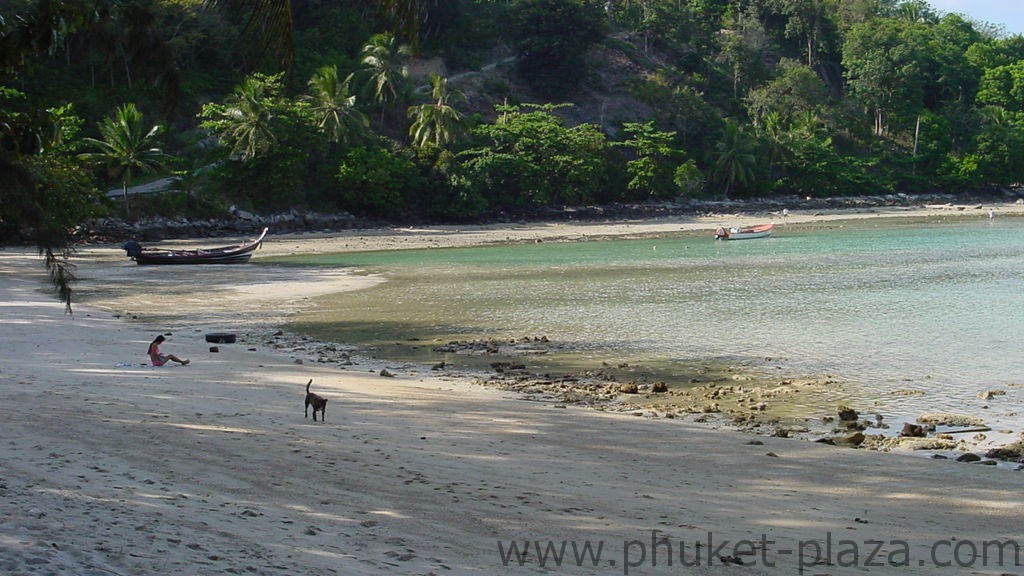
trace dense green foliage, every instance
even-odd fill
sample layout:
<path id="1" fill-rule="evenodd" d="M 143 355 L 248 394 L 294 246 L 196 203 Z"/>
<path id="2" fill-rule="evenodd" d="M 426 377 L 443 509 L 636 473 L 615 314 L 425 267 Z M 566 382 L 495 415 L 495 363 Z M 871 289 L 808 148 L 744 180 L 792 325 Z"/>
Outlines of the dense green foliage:
<path id="1" fill-rule="evenodd" d="M 443 2 L 416 0 L 0 0 L 0 228 L 7 239 L 30 231 L 43 241 L 62 247 L 60 233 L 90 215 L 120 208 L 100 202 L 97 187 L 129 187 L 142 172 L 176 170 L 189 201 L 164 204 L 181 207 L 238 205 L 260 212 L 302 207 L 397 219 L 470 219 L 555 205 L 656 199 L 942 191 L 958 192 L 1019 185 L 1024 176 L 1024 38 L 1003 36 L 989 25 L 935 12 L 920 0 L 450 0 Z M 428 57 L 443 60 L 450 74 L 408 76 L 409 65 Z M 472 71 L 510 57 L 514 62 L 474 82 Z M 515 54 L 493 52 L 509 46 Z"/>

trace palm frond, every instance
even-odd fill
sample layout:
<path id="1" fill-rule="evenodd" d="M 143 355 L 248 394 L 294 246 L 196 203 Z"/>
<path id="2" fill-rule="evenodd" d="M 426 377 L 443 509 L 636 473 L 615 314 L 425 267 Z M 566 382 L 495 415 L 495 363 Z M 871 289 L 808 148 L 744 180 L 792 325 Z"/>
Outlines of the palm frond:
<path id="1" fill-rule="evenodd" d="M 261 56 L 271 56 L 283 70 L 289 72 L 293 69 L 295 59 L 294 36 L 294 24 L 291 0 L 205 0 L 209 6 L 223 10 L 244 22 L 243 29 L 245 34 L 254 39 L 260 48 Z"/>

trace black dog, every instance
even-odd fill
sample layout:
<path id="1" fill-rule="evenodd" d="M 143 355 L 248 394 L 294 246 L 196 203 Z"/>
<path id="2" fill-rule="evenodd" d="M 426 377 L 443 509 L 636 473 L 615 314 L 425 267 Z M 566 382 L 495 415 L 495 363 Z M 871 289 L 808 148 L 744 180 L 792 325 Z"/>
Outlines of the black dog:
<path id="1" fill-rule="evenodd" d="M 317 422 L 317 411 L 321 412 L 321 421 L 325 421 L 325 412 L 327 401 L 327 399 L 314 393 L 309 390 L 313 380 L 311 378 L 306 386 L 305 407 L 305 417 L 308 417 L 308 410 L 311 405 L 313 408 L 313 420 Z"/>

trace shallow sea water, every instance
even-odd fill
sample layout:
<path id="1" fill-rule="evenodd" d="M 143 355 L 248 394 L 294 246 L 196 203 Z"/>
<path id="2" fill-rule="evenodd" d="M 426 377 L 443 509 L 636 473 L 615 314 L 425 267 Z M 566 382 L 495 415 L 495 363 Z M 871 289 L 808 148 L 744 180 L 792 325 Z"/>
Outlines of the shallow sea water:
<path id="1" fill-rule="evenodd" d="M 641 364 L 670 381 L 675 370 L 712 360 L 793 376 L 833 375 L 845 383 L 842 400 L 886 414 L 909 416 L 933 412 L 980 413 L 1006 425 L 1020 425 L 1024 378 L 1024 221 L 1008 218 L 975 223 L 836 226 L 805 229 L 778 227 L 773 238 L 719 243 L 702 236 L 363 253 L 291 258 L 275 262 L 307 268 L 358 268 L 388 278 L 373 288 L 320 298 L 315 309 L 294 318 L 289 327 L 323 339 L 353 343 L 386 358 L 428 362 L 461 360 L 431 351 L 435 346 L 454 340 L 543 336 L 566 346 L 568 352 L 531 360 L 549 369 L 593 367 L 603 362 Z M 978 398 L 979 391 L 1001 389 L 1008 393 L 987 402 Z"/>

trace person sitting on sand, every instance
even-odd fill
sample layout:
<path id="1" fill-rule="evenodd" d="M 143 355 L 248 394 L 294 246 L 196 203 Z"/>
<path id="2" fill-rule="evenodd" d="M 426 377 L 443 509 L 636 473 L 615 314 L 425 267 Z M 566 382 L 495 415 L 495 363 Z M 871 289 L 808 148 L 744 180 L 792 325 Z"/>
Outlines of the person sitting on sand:
<path id="1" fill-rule="evenodd" d="M 150 344 L 147 353 L 149 354 L 153 366 L 163 366 L 168 360 L 176 362 L 182 365 L 186 365 L 190 363 L 190 359 L 185 359 L 183 360 L 172 354 L 162 354 L 159 349 L 159 345 L 165 341 L 165 337 L 162 335 L 158 335 Z"/>

